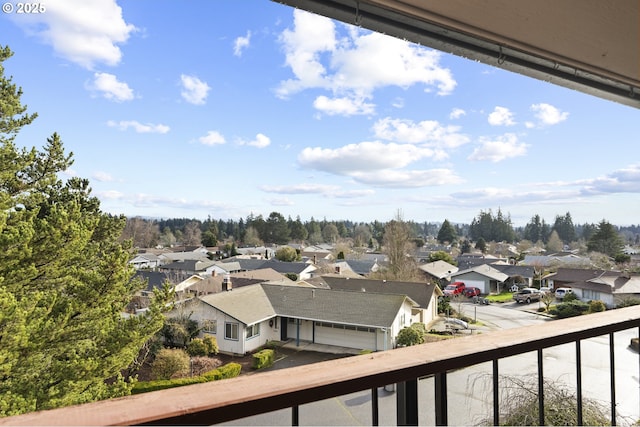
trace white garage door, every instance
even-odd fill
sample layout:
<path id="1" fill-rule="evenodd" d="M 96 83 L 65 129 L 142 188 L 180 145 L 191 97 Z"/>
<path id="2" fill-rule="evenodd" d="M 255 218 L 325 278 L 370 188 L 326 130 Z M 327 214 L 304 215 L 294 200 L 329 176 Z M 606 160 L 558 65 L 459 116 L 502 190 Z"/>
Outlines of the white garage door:
<path id="1" fill-rule="evenodd" d="M 483 281 L 469 280 L 464 280 L 465 286 L 468 287 L 475 287 L 479 288 L 482 293 L 489 293 L 490 291 L 489 289 L 485 289 L 486 285 L 487 284 Z"/>
<path id="2" fill-rule="evenodd" d="M 374 328 L 366 328 L 320 322 L 315 327 L 315 343 L 361 349 L 376 350 L 376 334 Z"/>

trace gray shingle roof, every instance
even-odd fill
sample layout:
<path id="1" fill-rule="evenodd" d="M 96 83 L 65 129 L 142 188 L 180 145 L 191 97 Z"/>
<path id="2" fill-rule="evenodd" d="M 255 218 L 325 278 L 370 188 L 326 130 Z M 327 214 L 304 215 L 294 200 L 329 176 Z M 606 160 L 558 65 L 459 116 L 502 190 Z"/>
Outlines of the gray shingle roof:
<path id="1" fill-rule="evenodd" d="M 325 289 L 303 288 L 290 286 L 270 285 L 261 285 L 276 313 L 281 316 L 346 324 L 379 327 L 390 327 L 407 297 L 403 295 L 379 294 L 356 292 L 344 292 Z"/>
<path id="2" fill-rule="evenodd" d="M 427 308 L 431 300 L 435 287 L 434 285 L 426 283 L 418 282 L 390 281 L 363 279 L 350 279 L 335 277 L 323 276 L 324 281 L 330 288 L 334 290 L 383 294 L 390 294 L 407 296 L 414 301 L 422 308 Z"/>

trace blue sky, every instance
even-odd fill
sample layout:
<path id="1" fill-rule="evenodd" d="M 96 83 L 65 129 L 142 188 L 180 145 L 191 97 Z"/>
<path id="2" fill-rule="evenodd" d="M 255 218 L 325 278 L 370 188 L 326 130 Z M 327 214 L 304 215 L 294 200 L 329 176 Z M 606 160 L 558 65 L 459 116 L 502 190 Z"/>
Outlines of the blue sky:
<path id="1" fill-rule="evenodd" d="M 39 14 L 3 13 L 0 17 L 0 44 L 8 44 L 16 55 L 5 63 L 5 73 L 24 89 L 23 102 L 40 117 L 17 137 L 18 145 L 41 147 L 52 132 L 58 132 L 76 161 L 66 175 L 89 178 L 104 211 L 132 216 L 234 219 L 276 211 L 290 217 L 388 221 L 400 210 L 406 220 L 470 222 L 482 209 L 510 213 L 514 225 L 525 225 L 535 213 L 552 223 L 556 216 L 570 212 L 575 223 L 609 221 L 618 225 L 640 224 L 640 147 L 638 143 L 638 110 L 307 13 L 266 0 L 169 1 L 165 0 L 60 0 L 45 2 L 46 12 Z"/>

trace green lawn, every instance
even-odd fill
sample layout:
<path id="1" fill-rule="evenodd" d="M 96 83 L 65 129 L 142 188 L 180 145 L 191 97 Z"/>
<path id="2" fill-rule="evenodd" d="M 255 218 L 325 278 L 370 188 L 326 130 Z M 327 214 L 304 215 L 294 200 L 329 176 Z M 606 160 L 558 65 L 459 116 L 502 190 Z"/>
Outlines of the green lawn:
<path id="1" fill-rule="evenodd" d="M 486 299 L 493 303 L 496 302 L 501 303 L 508 302 L 513 300 L 513 294 L 509 292 L 505 293 L 497 294 L 492 294 L 487 296 Z"/>

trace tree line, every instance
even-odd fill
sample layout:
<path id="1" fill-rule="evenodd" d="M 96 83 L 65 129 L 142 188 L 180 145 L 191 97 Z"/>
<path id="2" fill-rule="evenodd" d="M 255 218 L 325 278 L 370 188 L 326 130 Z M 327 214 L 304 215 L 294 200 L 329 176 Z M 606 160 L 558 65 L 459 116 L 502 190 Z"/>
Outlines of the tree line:
<path id="1" fill-rule="evenodd" d="M 315 220 L 302 221 L 299 216 L 285 218 L 280 212 L 271 212 L 268 217 L 253 214 L 238 220 L 208 218 L 204 220 L 184 218 L 160 219 L 128 218 L 122 238 L 132 240 L 135 247 L 176 246 L 203 245 L 209 247 L 231 242 L 238 246 L 280 245 L 294 242 L 310 244 L 328 243 L 333 244 L 340 240 L 349 239 L 353 246 L 378 249 L 383 242 L 385 226 L 390 222 L 356 222 L 349 220 Z M 473 245 L 479 242 L 501 242 L 516 243 L 524 240 L 539 245 L 552 247 L 559 251 L 574 242 L 587 242 L 604 227 L 615 235 L 620 235 L 620 244 L 640 244 L 640 226 L 616 227 L 607 222 L 574 224 L 570 212 L 555 217 L 553 223 L 548 223 L 538 214 L 533 215 L 524 227 L 513 227 L 510 215 L 499 209 L 495 212 L 483 209 L 469 224 L 453 224 L 447 218 L 441 223 L 428 221 L 420 222 L 405 220 L 411 240 L 420 248 L 431 236 L 443 244 Z"/>

